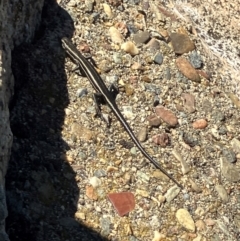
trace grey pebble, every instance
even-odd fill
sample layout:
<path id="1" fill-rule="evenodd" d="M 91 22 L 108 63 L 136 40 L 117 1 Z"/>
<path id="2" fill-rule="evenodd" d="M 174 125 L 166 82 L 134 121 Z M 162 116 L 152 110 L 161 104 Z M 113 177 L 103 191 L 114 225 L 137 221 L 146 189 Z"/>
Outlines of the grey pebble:
<path id="1" fill-rule="evenodd" d="M 225 157 L 228 162 L 233 163 L 236 161 L 236 156 L 234 152 L 230 149 L 225 148 L 225 149 L 222 150 L 222 153 Z"/>
<path id="2" fill-rule="evenodd" d="M 87 89 L 85 88 L 82 88 L 78 89 L 76 95 L 78 95 L 76 96 L 80 98 L 87 95 L 88 93 Z"/>
<path id="3" fill-rule="evenodd" d="M 105 170 L 101 169 L 99 169 L 94 172 L 94 176 L 99 177 L 97 178 L 101 177 L 105 177 L 107 175 Z"/>
<path id="4" fill-rule="evenodd" d="M 234 182 L 238 182 L 240 179 L 240 169 L 235 166 L 234 164 L 230 163 L 223 157 L 222 159 L 221 157 L 221 171 L 224 177 L 229 181 Z"/>
<path id="5" fill-rule="evenodd" d="M 102 217 L 104 218 L 100 218 L 100 221 L 101 231 L 102 229 L 101 234 L 104 236 L 106 236 L 110 234 L 111 230 L 111 221 L 109 217 Z"/>
<path id="6" fill-rule="evenodd" d="M 227 203 L 229 198 L 228 199 L 228 195 L 225 189 L 222 185 L 216 185 L 216 187 L 215 188 L 218 193 L 218 194 L 222 200 L 223 203 Z"/>
<path id="7" fill-rule="evenodd" d="M 193 67 L 197 69 L 202 67 L 203 62 L 201 57 L 196 51 L 192 51 L 189 56 L 189 60 L 190 62 L 193 66 Z"/>
<path id="8" fill-rule="evenodd" d="M 170 69 L 168 66 L 165 71 L 165 76 L 166 80 L 170 80 L 171 78 L 171 74 Z"/>
<path id="9" fill-rule="evenodd" d="M 150 38 L 150 33 L 147 31 L 142 31 L 144 32 L 140 32 L 133 35 L 133 39 L 136 44 L 139 44 L 148 42 Z"/>
<path id="10" fill-rule="evenodd" d="M 162 54 L 158 52 L 154 57 L 154 63 L 161 65 L 163 62 L 163 55 Z"/>

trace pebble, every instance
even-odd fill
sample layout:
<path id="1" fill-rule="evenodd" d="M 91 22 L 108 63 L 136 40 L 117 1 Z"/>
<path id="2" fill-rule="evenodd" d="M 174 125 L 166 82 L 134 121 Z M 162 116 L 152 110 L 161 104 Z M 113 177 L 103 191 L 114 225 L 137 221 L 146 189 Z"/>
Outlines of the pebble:
<path id="1" fill-rule="evenodd" d="M 155 170 L 152 174 L 152 176 L 160 180 L 165 181 L 169 181 L 169 178 L 163 173 L 159 170 Z"/>
<path id="2" fill-rule="evenodd" d="M 158 116 L 165 122 L 169 125 L 173 127 L 177 125 L 178 124 L 178 120 L 175 114 L 171 111 L 160 105 L 159 104 L 156 108 L 155 106 L 155 111 L 157 116 Z"/>
<path id="3" fill-rule="evenodd" d="M 223 203 L 227 203 L 229 199 L 228 195 L 225 189 L 222 185 L 216 185 L 215 188 L 218 193 L 218 194 L 222 200 Z"/>
<path id="4" fill-rule="evenodd" d="M 179 193 L 181 189 L 177 186 L 174 186 L 169 189 L 168 190 L 164 196 L 165 196 L 167 202 L 171 202 Z"/>
<path id="5" fill-rule="evenodd" d="M 223 150 L 222 148 L 222 153 L 225 158 L 228 162 L 232 163 L 236 162 L 236 155 L 232 150 L 228 148 L 224 148 Z"/>
<path id="6" fill-rule="evenodd" d="M 162 133 L 162 134 L 155 135 L 152 137 L 152 141 L 156 144 L 161 146 L 162 147 L 167 147 L 165 146 L 169 145 L 170 141 L 169 137 L 166 133 Z"/>
<path id="7" fill-rule="evenodd" d="M 118 31 L 118 29 L 112 26 L 111 28 L 110 26 L 109 33 L 109 34 L 113 43 L 122 43 L 124 38 L 123 38 L 122 34 Z"/>
<path id="8" fill-rule="evenodd" d="M 133 56 L 139 54 L 139 50 L 138 49 L 134 43 L 130 41 L 126 42 L 121 45 L 121 49 L 127 53 L 128 53 Z"/>
<path id="9" fill-rule="evenodd" d="M 190 179 L 189 181 L 191 185 L 193 191 L 197 192 L 198 193 L 202 192 L 202 190 L 194 181 Z"/>
<path id="10" fill-rule="evenodd" d="M 92 139 L 93 139 L 94 136 L 96 136 L 96 133 L 94 133 L 89 129 L 88 129 L 80 124 L 79 124 L 75 122 L 71 125 L 71 133 L 77 137 L 84 140 L 88 141 Z"/>
<path id="11" fill-rule="evenodd" d="M 174 52 L 178 54 L 182 54 L 187 53 L 194 50 L 195 49 L 195 45 L 194 44 L 186 34 L 175 33 L 171 33 L 170 35 L 171 41 L 173 48 Z"/>
<path id="12" fill-rule="evenodd" d="M 110 217 L 101 217 L 99 221 L 100 221 L 101 231 L 101 235 L 106 236 L 108 236 L 110 234 L 111 230 L 111 226 L 112 226 Z"/>
<path id="13" fill-rule="evenodd" d="M 183 100 L 183 106 L 185 111 L 189 113 L 191 113 L 195 112 L 195 99 L 194 95 L 187 93 L 183 93 L 181 96 Z"/>
<path id="14" fill-rule="evenodd" d="M 146 173 L 139 171 L 138 170 L 136 174 L 137 176 L 138 177 L 143 181 L 147 183 L 149 182 L 150 178 Z"/>
<path id="15" fill-rule="evenodd" d="M 146 198 L 150 196 L 149 192 L 145 190 L 137 189 L 136 190 L 136 194 L 138 194 L 143 197 L 147 197 Z"/>
<path id="16" fill-rule="evenodd" d="M 208 218 L 203 221 L 205 222 L 207 226 L 214 226 L 216 223 L 216 221 L 210 218 Z"/>
<path id="17" fill-rule="evenodd" d="M 101 181 L 98 177 L 94 176 L 90 178 L 89 183 L 94 187 L 92 188 L 96 188 L 100 186 L 101 185 Z"/>
<path id="18" fill-rule="evenodd" d="M 230 143 L 233 149 L 236 153 L 240 153 L 240 141 L 238 139 L 234 138 L 230 141 Z"/>
<path id="19" fill-rule="evenodd" d="M 224 158 L 221 158 L 220 162 L 221 166 L 219 167 L 221 167 L 221 171 L 223 175 L 228 181 L 232 182 L 236 182 L 240 181 L 240 168 L 237 168 L 234 164 L 230 163 L 223 157 Z"/>
<path id="20" fill-rule="evenodd" d="M 163 233 L 162 235 L 159 231 L 154 231 L 154 239 L 153 237 L 152 241 L 164 241 L 166 237 Z"/>
<path id="21" fill-rule="evenodd" d="M 142 44 L 148 42 L 150 39 L 150 33 L 147 31 L 144 31 L 137 33 L 133 35 L 133 41 L 137 44 Z"/>
<path id="22" fill-rule="evenodd" d="M 231 100 L 234 105 L 239 109 L 240 109 L 240 101 L 238 97 L 232 93 L 227 93 L 228 96 Z"/>
<path id="23" fill-rule="evenodd" d="M 158 40 L 154 38 L 153 38 L 143 47 L 149 49 L 151 53 L 152 52 L 153 53 L 159 50 L 160 48 L 160 44 Z"/>
<path id="24" fill-rule="evenodd" d="M 113 14 L 111 8 L 108 4 L 104 3 L 102 4 L 103 8 L 103 9 L 105 13 L 108 17 L 109 18 L 111 19 L 113 16 Z"/>
<path id="25" fill-rule="evenodd" d="M 182 168 L 181 168 L 183 175 L 187 174 L 190 170 L 190 166 L 186 163 L 185 159 L 183 159 L 180 153 L 177 149 L 173 149 L 172 153 L 177 160 L 181 163 Z"/>
<path id="26" fill-rule="evenodd" d="M 146 141 L 147 137 L 147 128 L 146 127 L 142 127 L 139 131 L 137 137 L 140 142 L 142 142 Z"/>
<path id="27" fill-rule="evenodd" d="M 111 202 L 119 215 L 119 216 L 123 216 L 131 211 L 135 208 L 135 200 L 134 195 L 130 192 L 122 192 L 120 193 L 112 193 L 108 194 L 108 197 Z"/>
<path id="28" fill-rule="evenodd" d="M 195 225 L 193 220 L 189 212 L 185 209 L 178 209 L 176 213 L 176 217 L 178 221 L 183 227 L 192 232 L 195 232 Z"/>
<path id="29" fill-rule="evenodd" d="M 154 57 L 154 63 L 161 65 L 163 62 L 163 55 L 160 53 L 156 53 L 156 55 Z"/>
<path id="30" fill-rule="evenodd" d="M 162 121 L 159 117 L 155 115 L 152 115 L 147 118 L 148 122 L 149 125 L 153 127 L 157 127 L 161 125 Z"/>
<path id="31" fill-rule="evenodd" d="M 181 73 L 187 78 L 195 82 L 200 83 L 201 80 L 197 72 L 194 68 L 188 61 L 188 60 L 183 57 L 180 57 L 176 59 L 176 65 Z"/>
<path id="32" fill-rule="evenodd" d="M 97 200 L 98 198 L 97 194 L 92 186 L 87 186 L 86 189 L 86 195 L 89 199 L 93 200 Z"/>
<path id="33" fill-rule="evenodd" d="M 171 80 L 171 72 L 169 67 L 167 67 L 165 71 L 165 76 L 166 80 Z"/>
<path id="34" fill-rule="evenodd" d="M 166 197 L 160 194 L 159 196 L 158 194 L 158 200 L 161 204 L 165 202 L 166 201 Z"/>
<path id="35" fill-rule="evenodd" d="M 87 95 L 88 94 L 88 90 L 85 88 L 81 88 L 77 90 L 76 96 L 80 98 Z"/>
<path id="36" fill-rule="evenodd" d="M 75 213 L 75 218 L 82 220 L 85 220 L 86 218 L 86 217 L 85 213 L 81 212 L 80 213 L 79 211 Z"/>
<path id="37" fill-rule="evenodd" d="M 194 68 L 198 69 L 202 67 L 203 63 L 201 56 L 196 52 L 198 51 L 192 51 L 189 56 L 190 63 L 192 64 Z"/>
<path id="38" fill-rule="evenodd" d="M 192 125 L 194 129 L 204 129 L 208 126 L 208 122 L 204 119 L 199 119 L 195 121 L 192 123 Z"/>
<path id="39" fill-rule="evenodd" d="M 197 220 L 195 223 L 195 225 L 198 231 L 204 231 L 206 227 L 206 225 L 203 220 Z"/>

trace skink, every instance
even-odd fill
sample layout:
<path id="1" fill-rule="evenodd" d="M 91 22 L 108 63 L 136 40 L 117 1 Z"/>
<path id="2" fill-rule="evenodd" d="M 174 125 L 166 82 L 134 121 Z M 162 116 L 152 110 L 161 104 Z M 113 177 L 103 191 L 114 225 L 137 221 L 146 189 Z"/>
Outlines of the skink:
<path id="1" fill-rule="evenodd" d="M 132 130 L 121 113 L 116 103 L 115 104 L 115 100 L 109 91 L 102 79 L 93 66 L 77 49 L 75 46 L 68 38 L 65 37 L 61 39 L 63 48 L 72 60 L 73 61 L 78 65 L 89 80 L 96 91 L 102 95 L 105 101 L 111 109 L 126 131 L 132 140 L 144 156 L 157 168 L 181 188 L 183 189 L 183 186 L 180 184 L 169 174 L 161 167 L 159 163 L 158 163 L 147 153 L 138 140 L 134 134 Z"/>

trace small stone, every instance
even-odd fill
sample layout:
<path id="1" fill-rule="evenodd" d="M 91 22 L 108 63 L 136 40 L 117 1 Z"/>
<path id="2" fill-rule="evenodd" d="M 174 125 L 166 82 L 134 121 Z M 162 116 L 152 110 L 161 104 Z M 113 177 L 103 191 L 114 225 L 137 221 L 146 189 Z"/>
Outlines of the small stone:
<path id="1" fill-rule="evenodd" d="M 232 163 L 236 162 L 236 155 L 231 149 L 225 148 L 223 150 L 222 148 L 222 153 L 225 158 L 228 162 Z"/>
<path id="2" fill-rule="evenodd" d="M 173 127 L 177 125 L 178 124 L 178 120 L 175 114 L 169 110 L 160 105 L 156 107 L 155 106 L 155 111 L 157 116 L 158 116 L 165 122 L 169 125 Z"/>
<path id="3" fill-rule="evenodd" d="M 80 98 L 87 95 L 88 93 L 87 89 L 85 88 L 82 88 L 78 89 L 76 95 L 78 95 L 76 96 Z"/>
<path id="4" fill-rule="evenodd" d="M 157 53 L 154 57 L 154 63 L 161 65 L 163 62 L 163 55 L 161 53 Z"/>
<path id="5" fill-rule="evenodd" d="M 190 183 L 193 191 L 197 192 L 198 193 L 202 192 L 201 188 L 193 181 L 190 179 Z"/>
<path id="6" fill-rule="evenodd" d="M 152 174 L 152 176 L 162 181 L 166 181 L 164 182 L 169 181 L 169 178 L 163 173 L 159 170 L 155 170 Z"/>
<path id="7" fill-rule="evenodd" d="M 234 138 L 230 141 L 230 143 L 233 149 L 236 153 L 240 153 L 240 141 L 238 139 Z"/>
<path id="8" fill-rule="evenodd" d="M 176 59 L 176 64 L 180 72 L 186 77 L 191 80 L 195 82 L 200 83 L 201 80 L 197 72 L 194 68 L 188 61 L 188 60 L 183 57 L 180 57 Z"/>
<path id="9" fill-rule="evenodd" d="M 108 17 L 109 18 L 111 19 L 113 16 L 111 8 L 108 4 L 104 3 L 101 5 L 103 5 L 103 9 L 105 13 Z"/>
<path id="10" fill-rule="evenodd" d="M 225 189 L 222 185 L 216 185 L 215 188 L 218 193 L 218 194 L 222 200 L 223 203 L 227 203 L 229 199 L 228 195 Z"/>
<path id="11" fill-rule="evenodd" d="M 175 53 L 180 54 L 187 53 L 194 50 L 195 49 L 195 45 L 194 44 L 186 34 L 175 33 L 171 33 L 170 36 L 173 48 Z"/>
<path id="12" fill-rule="evenodd" d="M 134 91 L 134 89 L 132 85 L 130 84 L 126 84 L 125 86 L 125 90 L 126 96 L 129 96 L 133 95 Z"/>
<path id="13" fill-rule="evenodd" d="M 141 77 L 141 80 L 145 82 L 146 83 L 150 83 L 152 81 L 150 77 L 145 75 Z"/>
<path id="14" fill-rule="evenodd" d="M 160 194 L 159 196 L 158 194 L 158 200 L 161 204 L 165 202 L 166 201 L 166 197 Z"/>
<path id="15" fill-rule="evenodd" d="M 197 220 L 195 223 L 196 227 L 198 231 L 204 231 L 205 230 L 205 226 L 206 226 L 203 220 Z"/>
<path id="16" fill-rule="evenodd" d="M 172 153 L 177 160 L 181 163 L 182 168 L 181 168 L 183 175 L 187 174 L 190 170 L 190 166 L 187 164 L 186 160 L 182 158 L 182 156 L 178 150 L 177 149 L 173 149 Z"/>
<path id="17" fill-rule="evenodd" d="M 140 32 L 133 35 L 133 39 L 136 44 L 139 44 L 148 42 L 150 38 L 150 33 L 147 31 L 142 31 L 144 32 Z"/>
<path id="18" fill-rule="evenodd" d="M 174 186 L 169 189 L 168 190 L 164 196 L 165 196 L 167 202 L 171 202 L 179 193 L 180 192 L 180 188 L 178 186 Z"/>
<path id="19" fill-rule="evenodd" d="M 86 217 L 85 213 L 81 212 L 76 212 L 75 214 L 75 218 L 82 220 L 85 220 L 86 218 Z"/>
<path id="20" fill-rule="evenodd" d="M 192 64 L 194 68 L 198 69 L 202 67 L 203 63 L 201 56 L 196 52 L 198 51 L 192 51 L 189 56 L 190 63 Z"/>
<path id="21" fill-rule="evenodd" d="M 92 186 L 87 186 L 86 189 L 86 195 L 89 199 L 93 200 L 97 200 L 98 198 L 97 194 Z"/>
<path id="22" fill-rule="evenodd" d="M 200 120 L 196 120 L 195 123 L 194 121 L 192 125 L 194 129 L 204 129 L 208 126 L 208 122 L 204 119 L 198 119 Z"/>
<path id="23" fill-rule="evenodd" d="M 138 194 L 143 197 L 149 197 L 150 195 L 148 191 L 139 189 L 136 189 L 136 194 Z"/>
<path id="24" fill-rule="evenodd" d="M 137 136 L 139 141 L 142 142 L 146 141 L 147 137 L 147 129 L 148 128 L 144 127 L 140 129 Z"/>
<path id="25" fill-rule="evenodd" d="M 131 211 L 135 208 L 135 200 L 134 195 L 130 192 L 122 192 L 120 193 L 112 193 L 108 194 L 108 197 L 111 202 L 119 215 L 119 216 L 123 216 Z"/>
<path id="26" fill-rule="evenodd" d="M 238 97 L 232 93 L 227 93 L 228 96 L 231 100 L 234 105 L 239 109 L 240 109 L 240 101 Z"/>
<path id="27" fill-rule="evenodd" d="M 154 239 L 153 237 L 152 241 L 160 241 L 163 240 L 161 241 L 165 240 L 166 236 L 163 234 L 162 234 L 158 231 L 154 231 Z"/>
<path id="28" fill-rule="evenodd" d="M 133 56 L 138 54 L 139 52 L 138 48 L 137 48 L 133 42 L 129 41 L 127 42 L 126 42 L 121 45 L 121 49 L 127 53 L 128 53 Z"/>
<path id="29" fill-rule="evenodd" d="M 162 121 L 159 117 L 155 115 L 152 115 L 147 118 L 149 125 L 153 127 L 157 127 L 161 125 Z"/>
<path id="30" fill-rule="evenodd" d="M 116 28 L 112 26 L 111 28 L 110 26 L 109 33 L 109 34 L 113 43 L 122 43 L 123 41 L 123 37 L 121 33 Z"/>
<path id="31" fill-rule="evenodd" d="M 94 136 L 96 136 L 96 133 L 94 133 L 90 130 L 79 124 L 75 122 L 71 125 L 71 133 L 77 137 L 84 140 L 88 141 L 92 139 L 93 139 Z"/>
<path id="32" fill-rule="evenodd" d="M 170 142 L 169 137 L 166 133 L 161 134 L 155 135 L 152 137 L 152 141 L 156 144 L 161 146 L 162 147 L 166 147 L 169 143 Z"/>
<path id="33" fill-rule="evenodd" d="M 101 185 L 101 181 L 98 177 L 94 176 L 90 178 L 89 183 L 94 187 L 92 188 L 96 188 L 100 186 Z"/>
<path id="34" fill-rule="evenodd" d="M 113 166 L 108 166 L 107 169 L 108 174 L 109 172 L 113 172 L 118 171 L 118 168 Z"/>
<path id="35" fill-rule="evenodd" d="M 110 234 L 111 230 L 111 221 L 110 217 L 102 217 L 98 220 L 100 221 L 101 235 L 104 236 L 108 236 Z"/>
<path id="36" fill-rule="evenodd" d="M 187 210 L 185 209 L 179 209 L 176 213 L 176 217 L 178 221 L 183 227 L 192 232 L 195 232 L 195 225 L 193 220 L 191 216 Z"/>
<path id="37" fill-rule="evenodd" d="M 192 94 L 184 93 L 180 96 L 183 98 L 183 103 L 184 111 L 185 109 L 188 113 L 192 113 L 195 112 L 195 98 Z"/>
<path id="38" fill-rule="evenodd" d="M 154 38 L 153 38 L 143 47 L 150 49 L 150 52 L 155 52 L 160 49 L 160 44 L 158 40 Z"/>
<path id="39" fill-rule="evenodd" d="M 221 158 L 220 162 L 221 166 L 221 171 L 223 175 L 228 181 L 233 182 L 238 182 L 240 179 L 240 168 L 238 168 L 234 165 L 228 162 L 225 158 Z"/>

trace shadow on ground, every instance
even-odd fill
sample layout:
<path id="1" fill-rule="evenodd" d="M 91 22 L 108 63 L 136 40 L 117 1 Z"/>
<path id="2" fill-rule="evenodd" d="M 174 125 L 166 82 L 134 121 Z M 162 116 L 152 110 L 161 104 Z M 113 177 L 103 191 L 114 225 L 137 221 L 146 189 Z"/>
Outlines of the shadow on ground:
<path id="1" fill-rule="evenodd" d="M 64 65 L 65 53 L 61 47 L 60 38 L 64 36 L 70 37 L 74 31 L 73 22 L 68 13 L 57 5 L 55 0 L 46 1 L 42 16 L 42 23 L 32 44 L 24 44 L 15 48 L 12 54 L 12 67 L 15 79 L 15 95 L 10 105 L 11 117 L 11 127 L 14 137 L 12 153 L 6 180 L 6 191 L 9 214 L 6 223 L 6 230 L 11 241 L 33 241 L 87 240 L 107 240 L 97 233 L 83 225 L 80 221 L 73 218 L 77 208 L 79 193 L 84 190 L 79 190 L 75 178 L 75 174 L 68 162 L 64 160 L 64 153 L 70 148 L 61 137 L 61 132 L 65 114 L 64 110 L 69 102 Z"/>

